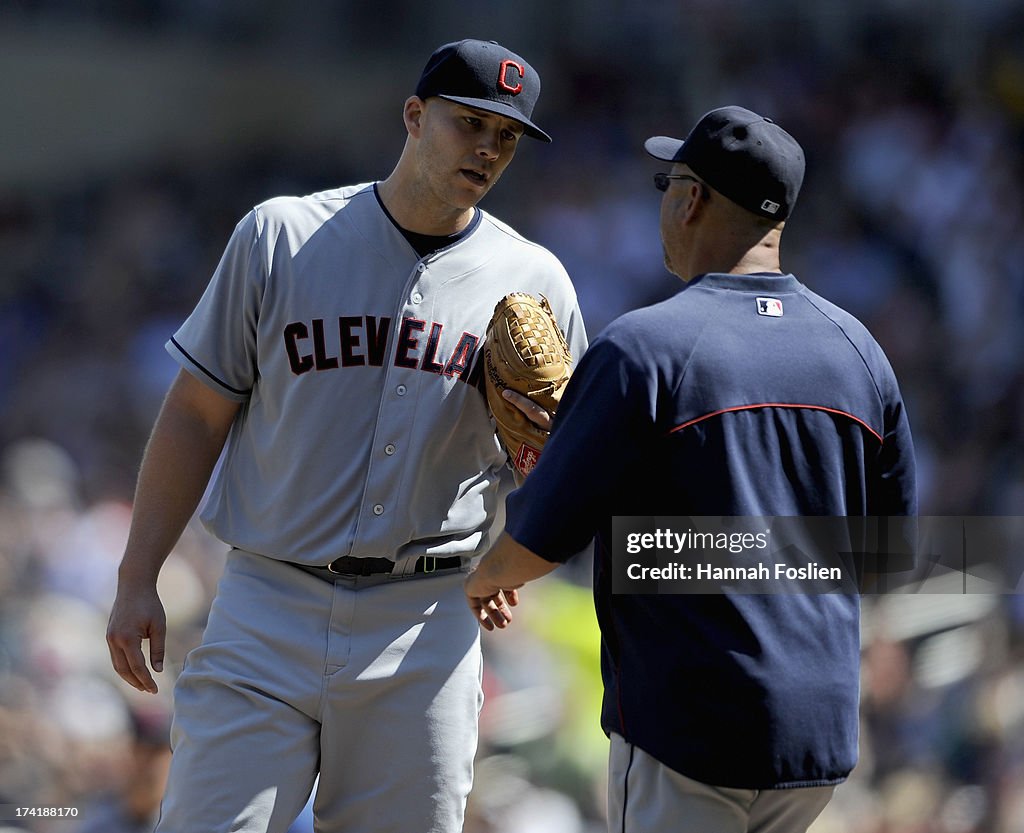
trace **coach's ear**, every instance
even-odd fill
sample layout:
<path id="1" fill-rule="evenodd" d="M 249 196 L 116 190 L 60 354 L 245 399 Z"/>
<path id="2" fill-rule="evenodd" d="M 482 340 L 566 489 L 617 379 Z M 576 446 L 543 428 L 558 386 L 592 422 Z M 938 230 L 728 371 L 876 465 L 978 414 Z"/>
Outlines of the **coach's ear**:
<path id="1" fill-rule="evenodd" d="M 426 107 L 426 102 L 422 99 L 416 96 L 412 96 L 406 100 L 403 113 L 405 125 L 409 135 L 418 138 L 420 133 L 421 127 L 422 117 Z"/>
<path id="2" fill-rule="evenodd" d="M 681 203 L 683 210 L 682 222 L 685 224 L 691 224 L 695 222 L 705 213 L 707 204 L 710 198 L 710 192 L 703 183 L 695 182 L 690 184 L 687 195 L 686 201 Z"/>

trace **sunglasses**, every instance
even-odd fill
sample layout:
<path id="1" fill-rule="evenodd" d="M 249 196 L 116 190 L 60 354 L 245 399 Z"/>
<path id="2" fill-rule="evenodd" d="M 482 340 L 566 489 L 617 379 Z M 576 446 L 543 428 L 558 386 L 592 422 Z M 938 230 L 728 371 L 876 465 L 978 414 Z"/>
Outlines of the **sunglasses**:
<path id="1" fill-rule="evenodd" d="M 658 190 L 663 192 L 667 190 L 672 180 L 688 180 L 700 184 L 700 180 L 690 175 L 676 174 L 657 173 L 653 175 L 654 185 Z"/>

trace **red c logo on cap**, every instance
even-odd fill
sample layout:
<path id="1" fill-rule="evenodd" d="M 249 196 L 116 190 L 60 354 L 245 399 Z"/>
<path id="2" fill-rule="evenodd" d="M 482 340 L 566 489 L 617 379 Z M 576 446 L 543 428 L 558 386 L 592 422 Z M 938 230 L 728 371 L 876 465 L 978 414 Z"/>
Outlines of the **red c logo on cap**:
<path id="1" fill-rule="evenodd" d="M 525 68 L 521 65 L 509 59 L 501 61 L 499 71 L 498 86 L 514 95 L 520 93 L 523 88 L 522 83 L 516 82 L 515 86 L 510 85 L 506 79 L 510 69 L 514 69 L 518 75 L 519 79 L 525 78 Z"/>

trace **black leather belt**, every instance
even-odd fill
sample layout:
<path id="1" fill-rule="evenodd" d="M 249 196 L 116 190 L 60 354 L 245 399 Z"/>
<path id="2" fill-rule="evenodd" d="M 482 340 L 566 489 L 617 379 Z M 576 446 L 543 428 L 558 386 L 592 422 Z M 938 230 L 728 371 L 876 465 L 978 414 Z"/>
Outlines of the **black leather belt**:
<path id="1" fill-rule="evenodd" d="M 340 578 L 365 577 L 393 573 L 395 562 L 386 558 L 358 557 L 340 557 L 324 567 L 292 563 L 297 567 L 328 581 Z M 439 558 L 431 556 L 420 556 L 415 563 L 414 573 L 422 575 L 462 568 L 463 558 L 459 556 Z"/>

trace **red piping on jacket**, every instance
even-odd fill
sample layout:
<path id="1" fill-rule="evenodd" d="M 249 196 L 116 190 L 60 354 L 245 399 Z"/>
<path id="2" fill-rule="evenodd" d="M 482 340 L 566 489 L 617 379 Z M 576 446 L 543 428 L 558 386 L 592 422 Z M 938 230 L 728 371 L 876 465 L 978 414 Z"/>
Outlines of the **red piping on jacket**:
<path id="1" fill-rule="evenodd" d="M 840 410 L 817 405 L 782 403 L 759 403 L 748 405 L 736 406 L 719 410 L 690 420 L 670 430 L 668 434 L 675 433 L 702 421 L 731 412 L 764 408 L 779 408 L 808 409 L 822 411 L 846 417 L 861 425 L 879 441 L 883 443 L 883 437 L 863 420 L 847 412 Z"/>

